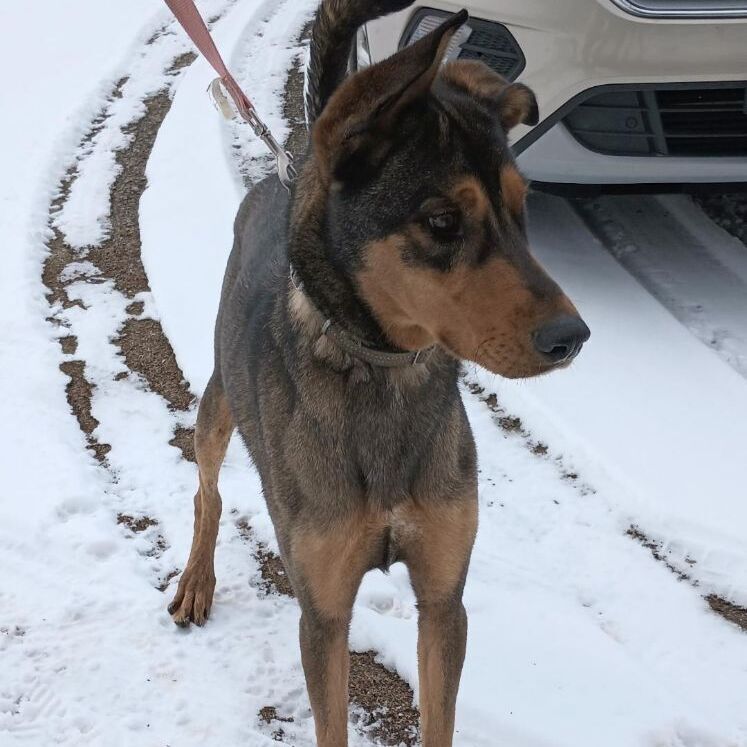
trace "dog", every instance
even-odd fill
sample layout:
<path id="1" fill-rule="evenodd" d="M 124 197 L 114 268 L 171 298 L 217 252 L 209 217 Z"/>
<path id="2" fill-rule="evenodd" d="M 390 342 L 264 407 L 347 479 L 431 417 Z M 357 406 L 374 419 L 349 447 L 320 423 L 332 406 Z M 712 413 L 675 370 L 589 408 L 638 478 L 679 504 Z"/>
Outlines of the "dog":
<path id="1" fill-rule="evenodd" d="M 574 306 L 529 253 L 525 211 L 526 184 L 512 158 L 506 134 L 520 123 L 537 124 L 535 95 L 522 84 L 508 82 L 478 61 L 443 61 L 452 37 L 468 18 L 462 10 L 428 35 L 387 60 L 347 76 L 348 54 L 358 26 L 378 16 L 406 8 L 413 0 L 323 0 L 313 26 L 307 97 L 311 141 L 290 195 L 273 176 L 256 185 L 241 204 L 235 223 L 235 242 L 226 270 L 215 334 L 215 369 L 200 404 L 194 443 L 199 472 L 192 550 L 169 610 L 177 625 L 204 624 L 210 612 L 215 584 L 213 560 L 221 508 L 217 477 L 231 434 L 237 427 L 257 468 L 287 574 L 301 608 L 300 649 L 319 747 L 347 746 L 348 631 L 355 595 L 365 572 L 401 561 L 407 565 L 418 606 L 421 733 L 424 747 L 452 745 L 456 697 L 465 653 L 467 622 L 462 595 L 478 521 L 476 449 L 458 387 L 461 360 L 471 361 L 507 378 L 531 377 L 569 365 L 590 335 Z"/>

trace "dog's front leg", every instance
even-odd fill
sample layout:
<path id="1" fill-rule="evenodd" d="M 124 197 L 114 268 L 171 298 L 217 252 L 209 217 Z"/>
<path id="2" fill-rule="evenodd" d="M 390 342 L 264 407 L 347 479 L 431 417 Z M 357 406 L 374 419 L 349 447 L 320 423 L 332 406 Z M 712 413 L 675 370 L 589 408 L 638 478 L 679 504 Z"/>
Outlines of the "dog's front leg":
<path id="1" fill-rule="evenodd" d="M 291 578 L 302 609 L 300 625 L 300 645 L 308 692 L 314 716 L 318 747 L 347 747 L 347 731 L 349 659 L 348 646 L 348 632 L 354 600 L 363 575 L 370 568 L 377 544 L 381 542 L 383 530 L 379 521 L 358 513 L 320 530 L 306 526 L 293 533 L 290 544 Z"/>
<path id="2" fill-rule="evenodd" d="M 327 618 L 320 616 L 316 610 L 307 608 L 302 613 L 300 624 L 300 643 L 303 667 L 315 722 L 318 747 L 344 747 L 348 744 L 347 731 L 348 680 L 349 672 L 348 633 L 349 617 Z"/>
<path id="3" fill-rule="evenodd" d="M 234 426 L 227 401 L 217 375 L 213 373 L 200 404 L 195 434 L 195 450 L 199 473 L 199 486 L 194 502 L 195 515 L 193 540 L 188 563 L 180 579 L 176 595 L 168 608 L 178 626 L 187 626 L 192 622 L 202 626 L 209 616 L 215 586 L 214 555 L 222 504 L 218 489 L 218 476 Z"/>
<path id="4" fill-rule="evenodd" d="M 453 737 L 456 700 L 465 652 L 467 633 L 467 617 L 459 594 L 448 600 L 436 603 L 419 603 L 418 644 L 418 655 L 420 690 L 421 730 L 424 747 L 451 747 Z"/>
<path id="5" fill-rule="evenodd" d="M 467 617 L 462 602 L 462 594 L 477 525 L 477 494 L 471 491 L 465 498 L 440 504 L 429 504 L 413 511 L 412 520 L 416 527 L 415 538 L 406 547 L 406 559 L 418 604 L 418 659 L 420 694 L 421 728 L 423 747 L 452 747 L 456 700 L 466 647 Z"/>

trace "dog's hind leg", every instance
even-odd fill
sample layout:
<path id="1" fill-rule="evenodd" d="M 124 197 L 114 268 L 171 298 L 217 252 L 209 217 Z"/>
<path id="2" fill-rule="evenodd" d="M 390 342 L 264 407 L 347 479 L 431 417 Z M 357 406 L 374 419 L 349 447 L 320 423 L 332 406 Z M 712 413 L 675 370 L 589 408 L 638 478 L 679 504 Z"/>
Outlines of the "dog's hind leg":
<path id="1" fill-rule="evenodd" d="M 467 631 L 467 617 L 462 602 L 462 594 L 477 525 L 477 494 L 471 491 L 464 499 L 422 506 L 411 510 L 410 520 L 414 529 L 412 541 L 405 547 L 405 557 L 418 605 L 418 657 L 422 747 L 452 747 L 456 699 L 465 654 Z"/>
<path id="2" fill-rule="evenodd" d="M 315 722 L 317 747 L 344 747 L 348 744 L 347 733 L 349 656 L 348 649 L 348 631 L 354 600 L 363 575 L 370 567 L 384 531 L 380 523 L 372 519 L 358 517 L 337 524 L 322 531 L 305 528 L 292 534 L 290 545 L 290 562 L 292 581 L 302 609 L 300 625 L 300 641 L 303 667 Z"/>
<path id="3" fill-rule="evenodd" d="M 199 474 L 199 486 L 194 500 L 195 514 L 193 542 L 188 562 L 179 582 L 177 592 L 168 609 L 175 623 L 180 626 L 187 626 L 192 622 L 202 626 L 209 616 L 215 586 L 214 555 L 222 504 L 218 489 L 218 476 L 234 426 L 226 398 L 218 374 L 214 371 L 199 406 L 194 442 Z"/>

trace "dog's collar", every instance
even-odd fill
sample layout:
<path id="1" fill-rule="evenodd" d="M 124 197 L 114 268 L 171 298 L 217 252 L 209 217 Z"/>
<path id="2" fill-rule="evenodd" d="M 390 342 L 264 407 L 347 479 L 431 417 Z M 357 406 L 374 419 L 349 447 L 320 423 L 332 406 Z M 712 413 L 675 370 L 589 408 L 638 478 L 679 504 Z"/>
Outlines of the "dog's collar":
<path id="1" fill-rule="evenodd" d="M 386 368 L 398 368 L 415 366 L 426 362 L 437 347 L 435 345 L 421 350 L 399 353 L 391 352 L 378 349 L 351 335 L 334 322 L 331 318 L 327 318 L 322 325 L 322 334 L 329 338 L 345 352 L 355 358 L 371 365 Z M 304 292 L 304 285 L 294 266 L 290 264 L 290 277 L 292 285 L 299 291 Z M 307 300 L 313 304 L 306 293 Z"/>

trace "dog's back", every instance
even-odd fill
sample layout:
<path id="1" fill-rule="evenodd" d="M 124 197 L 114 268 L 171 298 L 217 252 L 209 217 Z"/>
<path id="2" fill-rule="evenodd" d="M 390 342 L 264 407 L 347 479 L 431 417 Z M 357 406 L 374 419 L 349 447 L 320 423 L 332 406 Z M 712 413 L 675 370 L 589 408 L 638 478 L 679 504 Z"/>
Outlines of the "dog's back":
<path id="1" fill-rule="evenodd" d="M 228 354 L 240 339 L 250 345 L 262 336 L 251 333 L 261 331 L 268 309 L 261 299 L 268 299 L 276 293 L 281 276 L 288 265 L 287 243 L 289 196 L 275 176 L 269 176 L 252 187 L 242 201 L 234 223 L 234 242 L 225 273 L 215 333 L 215 365 L 220 370 L 225 338 Z"/>

